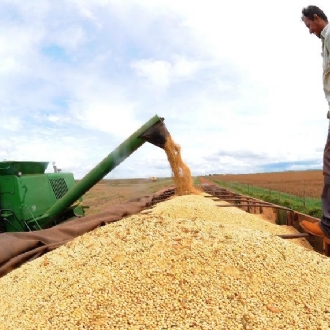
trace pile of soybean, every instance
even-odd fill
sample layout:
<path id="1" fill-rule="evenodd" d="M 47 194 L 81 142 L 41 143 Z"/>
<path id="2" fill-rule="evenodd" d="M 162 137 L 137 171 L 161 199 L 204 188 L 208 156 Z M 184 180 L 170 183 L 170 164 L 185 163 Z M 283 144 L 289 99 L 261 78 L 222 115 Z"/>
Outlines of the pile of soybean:
<path id="1" fill-rule="evenodd" d="M 285 226 L 278 226 L 235 208 L 218 208 L 216 202 L 201 195 L 187 195 L 173 198 L 157 205 L 150 211 L 129 217 L 87 233 L 33 261 L 25 264 L 0 279 L 0 329 L 12 330 L 27 329 L 76 329 L 150 329 L 154 330 L 177 329 L 251 329 L 255 330 L 288 329 L 330 329 L 330 259 L 313 251 L 305 240 L 284 240 L 275 235 L 291 233 L 295 230 Z"/>

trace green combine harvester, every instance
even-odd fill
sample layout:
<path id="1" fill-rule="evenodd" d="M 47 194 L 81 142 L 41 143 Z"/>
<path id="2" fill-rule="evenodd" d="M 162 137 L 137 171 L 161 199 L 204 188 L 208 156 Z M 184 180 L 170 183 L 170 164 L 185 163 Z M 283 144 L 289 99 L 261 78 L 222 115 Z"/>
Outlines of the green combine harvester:
<path id="1" fill-rule="evenodd" d="M 74 217 L 84 217 L 84 207 L 81 203 L 83 195 L 125 159 L 146 142 L 149 142 L 164 149 L 166 139 L 169 134 L 163 122 L 164 119 L 155 115 L 105 158 L 82 179 L 77 184 L 72 173 L 57 172 L 53 173 L 44 173 L 49 163 L 45 162 L 19 161 L 6 161 L 0 162 L 0 232 L 20 232 L 38 230 L 48 228 Z"/>

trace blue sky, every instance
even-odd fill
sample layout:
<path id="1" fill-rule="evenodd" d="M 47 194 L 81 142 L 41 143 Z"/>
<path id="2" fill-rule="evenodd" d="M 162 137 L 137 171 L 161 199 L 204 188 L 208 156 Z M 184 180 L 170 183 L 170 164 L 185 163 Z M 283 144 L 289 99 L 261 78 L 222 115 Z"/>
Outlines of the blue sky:
<path id="1" fill-rule="evenodd" d="M 322 167 L 322 153 L 328 129 L 326 114 L 328 108 L 322 90 L 322 65 L 320 40 L 310 35 L 301 20 L 301 9 L 310 4 L 300 0 L 268 2 L 260 0 L 223 2 L 210 0 L 199 1 L 191 0 L 98 0 L 46 1 L 3 0 L 0 10 L 0 116 L 0 160 L 27 160 L 55 162 L 64 171 L 73 172 L 76 178 L 82 177 L 136 130 L 156 114 L 165 118 L 165 123 L 175 142 L 181 146 L 182 157 L 194 176 L 215 173 L 251 173 L 267 171 L 314 169 Z M 171 172 L 164 150 L 146 143 L 109 174 L 108 178 L 170 176 Z M 330 3 L 319 0 L 316 4 L 330 17 Z"/>

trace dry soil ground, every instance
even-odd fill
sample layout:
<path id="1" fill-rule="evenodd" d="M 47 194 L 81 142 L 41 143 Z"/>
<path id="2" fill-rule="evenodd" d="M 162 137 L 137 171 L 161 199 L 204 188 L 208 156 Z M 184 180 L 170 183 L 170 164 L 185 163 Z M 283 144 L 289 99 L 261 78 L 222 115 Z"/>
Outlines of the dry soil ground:
<path id="1" fill-rule="evenodd" d="M 157 181 L 153 181 L 149 179 L 129 179 L 107 180 L 103 180 L 90 189 L 83 197 L 83 205 L 90 207 L 86 210 L 86 214 L 96 214 L 107 210 L 109 206 L 126 202 L 132 199 L 151 195 L 163 188 L 173 186 L 173 180 L 170 178 L 165 178 L 163 179 L 157 179 Z"/>

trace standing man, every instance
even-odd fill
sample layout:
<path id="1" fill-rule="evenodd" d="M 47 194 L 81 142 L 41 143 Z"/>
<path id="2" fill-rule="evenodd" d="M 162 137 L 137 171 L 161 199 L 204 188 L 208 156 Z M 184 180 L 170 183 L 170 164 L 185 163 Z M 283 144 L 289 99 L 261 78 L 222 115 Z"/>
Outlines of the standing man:
<path id="1" fill-rule="evenodd" d="M 302 19 L 311 34 L 315 34 L 322 42 L 323 72 L 323 87 L 326 99 L 328 103 L 328 109 L 327 118 L 330 119 L 330 26 L 327 17 L 321 9 L 315 6 L 309 6 L 302 10 Z M 323 214 L 320 222 L 313 223 L 308 221 L 301 221 L 300 226 L 307 232 L 313 235 L 323 237 L 326 242 L 330 244 L 330 123 L 329 127 L 327 139 L 324 150 L 323 159 L 323 168 L 324 184 L 321 197 Z"/>

